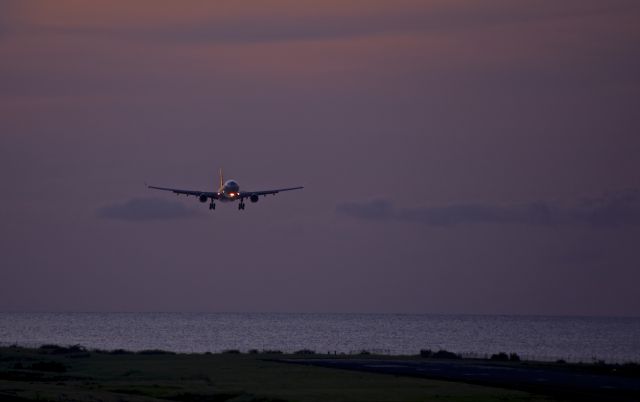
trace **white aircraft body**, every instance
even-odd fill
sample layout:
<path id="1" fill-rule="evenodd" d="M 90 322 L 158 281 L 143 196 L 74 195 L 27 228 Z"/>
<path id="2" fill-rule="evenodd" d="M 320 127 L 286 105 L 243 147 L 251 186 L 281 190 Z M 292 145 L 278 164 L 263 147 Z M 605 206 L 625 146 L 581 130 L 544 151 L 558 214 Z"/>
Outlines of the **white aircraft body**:
<path id="1" fill-rule="evenodd" d="M 258 202 L 260 196 L 274 195 L 280 192 L 302 189 L 302 186 L 269 190 L 257 191 L 241 191 L 238 183 L 234 180 L 224 180 L 222 169 L 221 168 L 219 173 L 220 179 L 220 184 L 217 192 L 211 192 L 195 190 L 187 190 L 171 188 L 151 186 L 146 187 L 158 190 L 170 191 L 179 195 L 194 196 L 198 197 L 201 203 L 205 203 L 210 201 L 209 208 L 211 210 L 215 209 L 215 201 L 228 202 L 239 201 L 238 210 L 245 210 L 244 198 L 248 198 L 253 203 Z"/>

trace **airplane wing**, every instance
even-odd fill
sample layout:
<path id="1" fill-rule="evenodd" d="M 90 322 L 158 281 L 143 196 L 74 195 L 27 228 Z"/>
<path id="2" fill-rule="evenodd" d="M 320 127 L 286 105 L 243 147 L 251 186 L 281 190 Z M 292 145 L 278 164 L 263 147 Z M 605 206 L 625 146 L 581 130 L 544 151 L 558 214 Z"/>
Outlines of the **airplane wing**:
<path id="1" fill-rule="evenodd" d="M 298 187 L 284 188 L 278 189 L 258 191 L 242 191 L 238 194 L 240 198 L 245 198 L 253 196 L 275 195 L 276 194 L 280 192 L 302 189 L 305 187 L 300 186 Z"/>
<path id="2" fill-rule="evenodd" d="M 194 190 L 186 190 L 171 188 L 151 186 L 147 185 L 148 188 L 153 189 L 166 191 L 170 191 L 176 194 L 190 196 L 197 196 L 195 197 L 205 196 L 209 198 L 216 199 L 218 198 L 218 193 L 214 192 L 209 192 Z"/>

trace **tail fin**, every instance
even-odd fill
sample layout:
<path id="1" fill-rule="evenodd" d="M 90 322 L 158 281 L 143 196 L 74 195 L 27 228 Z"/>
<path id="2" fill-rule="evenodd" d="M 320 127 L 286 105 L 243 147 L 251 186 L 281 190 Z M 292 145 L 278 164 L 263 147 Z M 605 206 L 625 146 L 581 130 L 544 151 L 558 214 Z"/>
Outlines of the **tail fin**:
<path id="1" fill-rule="evenodd" d="M 220 180 L 219 188 L 222 188 L 224 185 L 224 181 L 223 170 L 221 167 L 219 170 L 219 182 Z"/>

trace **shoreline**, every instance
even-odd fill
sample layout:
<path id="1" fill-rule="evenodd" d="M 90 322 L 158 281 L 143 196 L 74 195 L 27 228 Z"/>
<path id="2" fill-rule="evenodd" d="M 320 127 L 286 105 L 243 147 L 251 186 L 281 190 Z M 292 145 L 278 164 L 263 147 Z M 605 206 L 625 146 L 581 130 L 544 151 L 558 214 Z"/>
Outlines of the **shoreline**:
<path id="1" fill-rule="evenodd" d="M 278 349 L 226 349 L 213 351 L 195 352 L 187 352 L 164 349 L 126 349 L 122 348 L 110 349 L 93 348 L 78 344 L 59 344 L 37 343 L 24 344 L 12 342 L 0 342 L 0 350 L 6 348 L 14 348 L 32 350 L 48 349 L 57 350 L 59 354 L 71 353 L 80 351 L 91 353 L 116 354 L 154 354 L 195 355 L 230 354 L 268 355 L 272 354 L 292 356 L 298 355 L 339 358 L 349 358 L 367 356 L 382 358 L 434 358 L 455 359 L 475 361 L 513 361 L 534 364 L 561 364 L 567 366 L 592 366 L 605 367 L 636 366 L 640 365 L 640 361 L 629 359 L 615 359 L 619 361 L 609 361 L 595 356 L 588 360 L 573 360 L 549 358 L 533 358 L 521 356 L 514 352 L 500 351 L 495 353 L 455 352 L 444 349 L 433 350 L 429 349 L 423 349 L 414 354 L 393 353 L 379 349 L 363 349 L 345 352 L 324 353 L 309 348 L 305 348 L 291 351 Z"/>

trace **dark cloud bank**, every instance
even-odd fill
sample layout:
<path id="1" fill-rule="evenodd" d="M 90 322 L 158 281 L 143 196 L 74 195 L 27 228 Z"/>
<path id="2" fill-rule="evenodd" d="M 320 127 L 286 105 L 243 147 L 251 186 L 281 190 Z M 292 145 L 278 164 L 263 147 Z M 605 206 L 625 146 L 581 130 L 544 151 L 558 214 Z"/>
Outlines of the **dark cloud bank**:
<path id="1" fill-rule="evenodd" d="M 478 28 L 498 25 L 603 14 L 617 12 L 624 12 L 634 7 L 634 2 L 624 1 L 612 5 L 594 1 L 569 1 L 559 5 L 551 4 L 534 7 L 497 0 L 480 3 L 471 2 L 462 7 L 444 2 L 425 6 L 417 2 L 408 2 L 399 7 L 385 9 L 385 13 L 357 13 L 301 14 L 292 19 L 289 14 L 275 13 L 271 15 L 247 15 L 239 16 L 223 15 L 203 16 L 201 21 L 193 21 L 152 26 L 130 25 L 114 27 L 94 26 L 87 24 L 78 24 L 70 26 L 50 25 L 39 25 L 31 28 L 50 34 L 92 35 L 169 42 L 167 41 L 230 43 L 267 43 L 272 42 L 338 39 L 398 33 L 426 33 Z"/>
<path id="2" fill-rule="evenodd" d="M 134 198 L 125 202 L 111 205 L 100 208 L 97 213 L 101 218 L 129 221 L 148 221 L 177 219 L 194 217 L 198 215 L 198 211 L 186 207 L 178 201 L 171 201 L 159 198 Z"/>
<path id="3" fill-rule="evenodd" d="M 446 206 L 407 208 L 395 206 L 392 201 L 381 199 L 362 202 L 352 202 L 339 204 L 336 209 L 338 214 L 360 219 L 376 221 L 403 221 L 419 223 L 432 226 L 450 226 L 466 224 L 519 224 L 542 225 L 579 224 L 598 226 L 640 225 L 640 190 L 629 190 L 618 194 L 585 200 L 568 208 L 546 202 L 512 205 L 497 205 L 478 203 L 457 204 Z"/>

